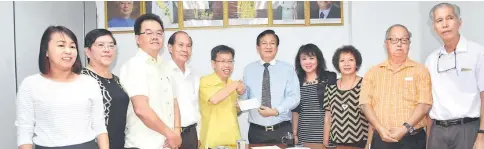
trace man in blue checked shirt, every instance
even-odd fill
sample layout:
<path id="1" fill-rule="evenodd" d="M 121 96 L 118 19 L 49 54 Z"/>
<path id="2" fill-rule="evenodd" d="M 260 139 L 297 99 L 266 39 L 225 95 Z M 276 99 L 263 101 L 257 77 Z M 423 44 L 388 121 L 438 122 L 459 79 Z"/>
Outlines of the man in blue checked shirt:
<path id="1" fill-rule="evenodd" d="M 249 119 L 250 125 L 248 135 L 249 143 L 254 144 L 280 144 L 283 136 L 292 131 L 291 126 L 291 110 L 295 108 L 299 104 L 300 96 L 299 81 L 293 66 L 285 62 L 276 60 L 275 59 L 278 49 L 279 39 L 273 30 L 265 30 L 257 36 L 257 50 L 261 58 L 262 59 L 249 64 L 245 67 L 244 72 L 243 81 L 247 88 L 246 93 L 240 97 L 242 100 L 247 99 L 260 99 L 261 103 L 261 107 L 258 109 L 251 109 L 249 112 Z"/>

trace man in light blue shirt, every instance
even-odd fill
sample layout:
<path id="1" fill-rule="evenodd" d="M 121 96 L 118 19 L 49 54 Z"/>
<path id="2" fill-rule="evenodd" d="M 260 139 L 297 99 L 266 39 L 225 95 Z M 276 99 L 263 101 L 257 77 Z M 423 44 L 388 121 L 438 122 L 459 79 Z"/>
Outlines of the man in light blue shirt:
<path id="1" fill-rule="evenodd" d="M 290 121 L 291 119 L 291 110 L 295 108 L 299 104 L 300 98 L 300 91 L 298 78 L 292 65 L 282 61 L 275 60 L 275 57 L 278 50 L 279 39 L 273 30 L 265 30 L 257 36 L 257 50 L 261 58 L 261 60 L 250 63 L 245 67 L 243 81 L 247 88 L 246 93 L 239 98 L 244 99 L 257 99 L 261 100 L 261 107 L 258 109 L 253 109 L 249 111 L 249 119 L 250 125 L 248 137 L 251 144 L 280 144 L 282 137 L 292 130 Z"/>

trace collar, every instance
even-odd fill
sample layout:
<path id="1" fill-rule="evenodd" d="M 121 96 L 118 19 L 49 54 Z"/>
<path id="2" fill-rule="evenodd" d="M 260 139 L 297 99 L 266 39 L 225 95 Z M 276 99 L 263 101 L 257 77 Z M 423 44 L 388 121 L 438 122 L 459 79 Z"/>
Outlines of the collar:
<path id="1" fill-rule="evenodd" d="M 186 76 L 190 75 L 191 73 L 191 69 L 185 62 L 185 73 L 183 73 L 176 63 L 175 63 L 173 59 L 171 59 L 168 63 L 168 65 L 170 69 L 170 70 L 175 71 L 177 71 L 185 75 Z"/>
<path id="2" fill-rule="evenodd" d="M 460 35 L 459 41 L 456 47 L 456 52 L 466 52 L 468 49 L 468 42 L 466 38 L 462 35 Z M 440 49 L 439 55 L 440 54 L 449 54 L 445 49 L 445 45 L 441 45 L 443 46 Z"/>
<path id="3" fill-rule="evenodd" d="M 398 70 L 400 70 L 408 67 L 412 67 L 416 66 L 417 63 L 412 60 L 411 61 L 408 57 L 403 64 L 402 64 Z M 379 67 L 383 67 L 385 68 L 392 69 L 391 65 L 389 60 L 387 58 L 387 60 L 379 64 Z"/>
<path id="4" fill-rule="evenodd" d="M 208 76 L 210 81 L 215 85 L 221 84 L 225 84 L 224 83 L 218 75 L 214 72 Z M 227 83 L 228 84 L 230 84 L 232 82 L 230 78 L 228 78 Z"/>
<path id="5" fill-rule="evenodd" d="M 275 65 L 277 61 L 274 59 L 270 61 L 269 64 L 271 65 Z M 258 62 L 262 65 L 264 65 L 264 63 L 267 63 L 262 60 L 261 60 Z"/>
<path id="6" fill-rule="evenodd" d="M 326 17 L 329 13 L 329 12 L 331 9 L 333 5 L 331 3 L 329 8 L 325 10 L 319 9 L 319 11 L 318 15 L 322 12 L 323 12 L 325 16 L 323 17 L 327 18 Z"/>
<path id="7" fill-rule="evenodd" d="M 155 59 L 152 57 L 147 53 L 140 48 L 138 48 L 138 51 L 136 55 L 137 56 L 141 57 L 141 58 L 146 60 L 148 62 L 146 63 L 153 64 L 159 64 L 163 63 L 162 57 L 159 55 L 158 54 L 156 59 Z"/>

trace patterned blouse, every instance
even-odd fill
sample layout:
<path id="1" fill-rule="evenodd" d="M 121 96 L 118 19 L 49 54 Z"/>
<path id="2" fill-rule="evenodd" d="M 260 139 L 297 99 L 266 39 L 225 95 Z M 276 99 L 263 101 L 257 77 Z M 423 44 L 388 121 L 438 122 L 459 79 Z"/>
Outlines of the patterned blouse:
<path id="1" fill-rule="evenodd" d="M 324 99 L 324 109 L 331 112 L 331 124 L 330 139 L 336 143 L 341 144 L 353 143 L 357 143 L 364 140 L 367 140 L 368 136 L 368 121 L 359 107 L 359 96 L 361 85 L 363 79 L 360 80 L 355 87 L 349 90 L 342 90 L 338 89 L 337 85 L 328 85 L 325 92 Z"/>

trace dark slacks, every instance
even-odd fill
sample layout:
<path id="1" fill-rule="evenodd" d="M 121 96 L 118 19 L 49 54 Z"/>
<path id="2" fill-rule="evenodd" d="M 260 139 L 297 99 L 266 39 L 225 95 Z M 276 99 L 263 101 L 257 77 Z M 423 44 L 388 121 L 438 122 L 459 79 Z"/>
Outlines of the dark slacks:
<path id="1" fill-rule="evenodd" d="M 79 144 L 66 146 L 58 147 L 45 147 L 37 145 L 35 145 L 35 149 L 98 149 L 98 147 L 97 143 L 93 140 L 91 141 Z"/>
<path id="2" fill-rule="evenodd" d="M 254 144 L 278 144 L 282 143 L 282 137 L 286 135 L 287 135 L 288 132 L 292 132 L 291 124 L 289 121 L 285 121 L 275 125 L 271 130 L 270 126 L 269 128 L 255 124 L 250 124 L 248 135 L 249 143 Z"/>
<path id="3" fill-rule="evenodd" d="M 479 120 L 472 121 L 464 124 L 454 125 L 446 127 L 436 124 L 434 119 L 433 122 L 430 133 L 429 140 L 429 149 L 472 149 L 476 139 L 478 133 L 480 122 Z"/>
<path id="4" fill-rule="evenodd" d="M 182 137 L 182 143 L 180 149 L 197 149 L 198 147 L 198 139 L 196 127 L 196 124 L 195 124 L 182 128 L 181 139 Z"/>
<path id="5" fill-rule="evenodd" d="M 371 149 L 425 149 L 426 147 L 426 134 L 423 130 L 413 135 L 407 135 L 402 138 L 399 142 L 384 142 L 375 130 L 375 133 L 374 133 L 371 145 Z"/>

